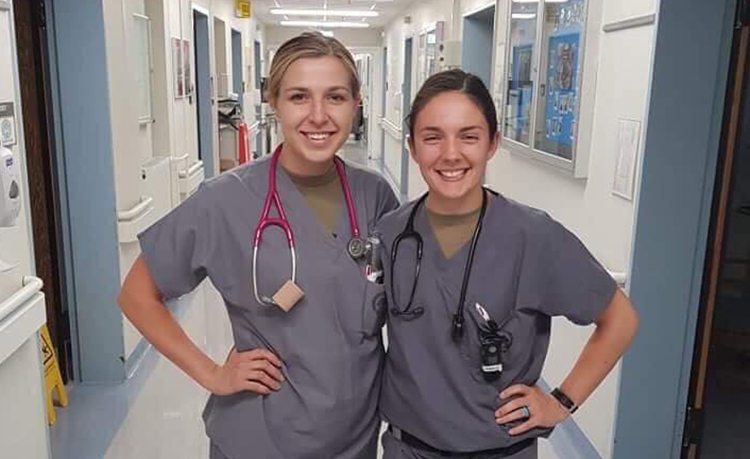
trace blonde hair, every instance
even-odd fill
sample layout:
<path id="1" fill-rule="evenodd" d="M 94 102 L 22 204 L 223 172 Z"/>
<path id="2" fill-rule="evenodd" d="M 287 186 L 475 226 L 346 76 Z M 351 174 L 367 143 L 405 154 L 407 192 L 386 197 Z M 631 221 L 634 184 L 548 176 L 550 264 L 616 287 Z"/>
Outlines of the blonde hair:
<path id="1" fill-rule="evenodd" d="M 350 84 L 353 97 L 358 98 L 360 94 L 360 81 L 355 61 L 351 54 L 341 42 L 334 38 L 324 36 L 318 32 L 305 32 L 283 43 L 274 56 L 269 73 L 266 92 L 267 100 L 274 100 L 278 97 L 283 77 L 291 64 L 300 59 L 333 56 L 340 60 L 350 75 Z"/>

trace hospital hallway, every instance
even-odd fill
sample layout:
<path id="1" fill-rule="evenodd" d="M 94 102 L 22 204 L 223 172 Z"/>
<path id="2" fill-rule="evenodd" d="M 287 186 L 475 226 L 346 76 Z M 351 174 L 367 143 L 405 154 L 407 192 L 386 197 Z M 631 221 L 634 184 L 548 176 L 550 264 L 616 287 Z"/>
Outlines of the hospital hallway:
<path id="1" fill-rule="evenodd" d="M 377 309 L 396 295 L 363 280 L 372 278 L 338 261 L 370 264 L 375 257 L 361 256 L 333 230 L 319 233 L 296 211 L 291 181 L 302 191 L 304 182 L 279 180 L 278 195 L 288 213 L 289 232 L 272 227 L 253 266 L 254 232 L 264 218 L 261 206 L 266 182 L 251 173 L 265 166 L 286 135 L 319 146 L 334 140 L 339 158 L 380 178 L 353 171 L 352 188 L 365 246 L 376 247 L 374 214 L 423 197 L 431 172 L 447 177 L 428 161 L 455 158 L 470 171 L 477 165 L 472 134 L 435 139 L 434 156 L 412 155 L 409 123 L 420 88 L 434 75 L 459 68 L 485 89 L 465 88 L 471 111 L 497 127 L 484 174 L 466 175 L 507 200 L 570 231 L 564 242 L 536 243 L 520 230 L 507 245 L 519 251 L 496 250 L 513 219 L 492 217 L 475 246 L 478 261 L 463 306 L 479 314 L 482 291 L 499 291 L 497 303 L 537 327 L 523 358 L 486 366 L 488 347 L 481 333 L 446 353 L 436 334 L 405 333 L 417 346 L 393 345 L 405 355 L 429 350 L 429 358 L 408 360 L 404 374 L 421 374 L 402 416 L 424 416 L 430 403 L 445 410 L 415 424 L 447 446 L 499 441 L 490 435 L 472 437 L 496 405 L 486 402 L 504 382 L 490 387 L 480 372 L 516 370 L 550 402 L 569 377 L 587 343 L 606 322 L 571 298 L 594 277 L 628 295 L 638 316 L 638 331 L 630 347 L 578 409 L 538 443 L 538 459 L 745 459 L 750 421 L 750 0 L 0 0 L 0 459 L 209 459 L 209 441 L 203 416 L 209 393 L 153 348 L 119 306 L 125 278 L 138 258 L 154 251 L 170 275 L 191 277 L 168 297 L 167 309 L 200 350 L 220 365 L 236 344 L 272 348 L 279 342 L 309 339 L 303 349 L 334 360 L 331 326 L 344 333 L 347 319 L 374 344 L 383 318 L 394 318 Z M 357 95 L 316 111 L 295 99 L 295 119 L 276 92 L 288 75 L 274 78 L 270 69 L 284 42 L 310 31 L 327 47 L 336 39 L 349 53 L 342 66 Z M 346 309 L 331 301 L 335 321 L 309 308 L 266 334 L 264 284 L 283 264 L 284 282 L 300 280 L 300 291 L 314 306 L 315 275 L 328 282 L 318 295 L 362 288 L 361 308 Z M 434 278 L 434 258 L 425 263 L 417 298 L 434 314 L 428 294 L 451 296 L 461 276 Z M 325 403 L 335 403 L 368 381 L 359 370 L 347 379 L 326 380 Z M 356 429 L 345 412 L 327 408 L 311 429 Z M 201 229 L 221 229 L 204 238 L 212 268 L 191 259 L 188 275 L 171 268 L 196 255 Z M 273 423 L 266 411 L 261 424 L 235 425 L 243 440 L 279 439 L 259 432 Z M 300 436 L 317 400 L 305 399 L 298 418 L 285 419 Z M 314 82 L 330 84 L 339 74 L 330 66 L 316 67 Z M 266 445 L 229 459 L 268 459 Z M 288 239 L 297 239 L 295 272 L 289 277 Z M 341 205 L 341 225 L 358 226 L 349 205 Z M 150 233 L 173 234 L 147 246 L 138 239 Z M 587 259 L 576 270 L 568 246 Z M 241 186 L 206 195 L 238 177 Z M 456 442 L 442 432 L 448 412 Z M 440 126 L 453 121 L 447 111 L 432 121 Z M 417 449 L 430 443 L 407 431 Z M 420 400 L 420 389 L 445 388 Z M 397 274 L 389 281 L 398 286 L 409 274 Z M 270 256 L 277 241 L 284 254 Z"/>

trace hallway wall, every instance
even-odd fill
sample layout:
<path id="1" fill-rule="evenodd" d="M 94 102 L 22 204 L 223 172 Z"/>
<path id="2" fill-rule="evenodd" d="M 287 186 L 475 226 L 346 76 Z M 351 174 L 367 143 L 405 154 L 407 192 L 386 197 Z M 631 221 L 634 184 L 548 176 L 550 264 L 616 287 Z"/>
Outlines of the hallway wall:
<path id="1" fill-rule="evenodd" d="M 487 173 L 488 182 L 499 191 L 516 200 L 545 210 L 575 233 L 607 269 L 617 272 L 629 272 L 634 212 L 634 203 L 612 195 L 619 119 L 637 120 L 643 123 L 648 101 L 654 27 L 649 26 L 612 33 L 599 32 L 599 55 L 585 55 L 585 59 L 598 59 L 598 66 L 588 180 L 575 179 L 569 174 L 525 157 L 516 156 L 502 146 Z M 611 457 L 619 375 L 619 366 L 575 416 L 576 421 L 603 458 Z M 561 382 L 569 371 L 592 330 L 577 327 L 562 319 L 556 319 L 549 354 L 543 376 L 553 387 Z M 603 7 L 601 25 L 655 12 L 655 1 L 640 1 L 605 0 Z M 643 140 L 644 127 L 642 123 L 640 136 Z"/>
<path id="2" fill-rule="evenodd" d="M 169 208 L 176 207 L 180 202 L 178 173 L 198 161 L 196 99 L 194 95 L 176 99 L 173 81 L 175 69 L 172 60 L 172 38 L 180 38 L 190 42 L 190 64 L 192 85 L 195 86 L 195 70 L 192 3 L 209 13 L 210 37 L 212 43 L 214 16 L 226 23 L 226 42 L 231 43 L 230 35 L 233 28 L 241 32 L 243 47 L 243 78 L 247 90 L 244 94 L 245 120 L 250 126 L 255 120 L 254 72 L 246 66 L 253 62 L 253 42 L 259 38 L 264 49 L 263 31 L 254 18 L 246 19 L 235 18 L 233 0 L 118 0 L 104 3 L 104 16 L 115 171 L 115 185 L 118 212 L 133 208 L 147 193 L 141 174 L 142 165 L 156 156 L 167 156 L 171 164 L 167 180 L 171 182 L 171 196 L 150 196 L 155 199 L 167 199 Z M 133 14 L 147 14 L 146 4 L 163 11 L 163 18 L 152 17 L 152 29 L 160 28 L 159 34 L 152 34 L 154 54 L 162 52 L 166 55 L 166 74 L 153 88 L 166 89 L 166 95 L 154 93 L 154 97 L 167 97 L 166 113 L 159 113 L 164 117 L 154 120 L 167 135 L 159 138 L 158 151 L 154 150 L 152 139 L 153 124 L 140 124 L 138 118 L 138 85 L 134 63 L 136 58 L 134 49 L 135 33 Z M 122 281 L 140 252 L 138 243 L 133 241 L 119 243 L 120 253 L 120 272 Z M 123 327 L 123 335 L 126 360 L 132 355 L 142 338 L 137 330 L 125 319 Z M 214 165 L 218 168 L 218 117 L 214 111 Z M 211 57 L 211 72 L 214 81 L 212 94 L 217 95 L 218 77 L 215 66 L 216 56 Z M 233 64 L 230 46 L 226 50 L 227 73 L 231 75 Z"/>

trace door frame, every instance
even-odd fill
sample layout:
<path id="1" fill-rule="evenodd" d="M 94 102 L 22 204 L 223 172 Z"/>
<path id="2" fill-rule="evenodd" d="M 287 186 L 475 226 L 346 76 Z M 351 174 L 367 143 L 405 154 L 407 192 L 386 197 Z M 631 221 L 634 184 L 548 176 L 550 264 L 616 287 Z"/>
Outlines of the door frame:
<path id="1" fill-rule="evenodd" d="M 213 104 L 214 98 L 212 88 L 212 46 L 211 15 L 204 9 L 196 5 L 192 5 L 191 22 L 193 26 L 193 52 L 195 55 L 195 81 L 196 103 L 196 126 L 198 130 L 198 151 L 200 158 L 204 163 L 205 177 L 209 178 L 219 171 L 214 140 L 214 135 Z M 203 97 L 208 96 L 209 121 L 209 125 L 205 127 L 205 120 L 201 120 L 201 105 L 206 103 L 201 97 L 204 91 L 201 91 L 201 84 L 199 70 L 200 65 L 198 58 L 199 47 L 196 39 L 197 23 L 195 20 L 196 12 L 205 18 L 208 46 L 208 75 L 208 93 Z M 210 152 L 205 152 L 201 146 L 204 143 L 210 145 Z M 208 136 L 206 140 L 200 136 Z"/>
<path id="2" fill-rule="evenodd" d="M 696 0 L 660 0 L 656 13 L 648 107 L 644 122 L 646 127 L 643 157 L 638 175 L 630 274 L 630 295 L 641 317 L 639 334 L 621 363 L 612 459 L 629 459 L 638 457 L 680 458 L 681 446 L 709 228 L 718 154 L 721 137 L 735 13 L 735 0 L 719 0 L 712 2 Z M 689 62 L 702 62 L 697 67 Z"/>
<path id="3" fill-rule="evenodd" d="M 484 82 L 487 88 L 491 89 L 494 70 L 495 48 L 494 46 L 497 28 L 497 5 L 493 2 L 477 8 L 462 14 L 461 23 L 461 28 L 462 56 L 469 53 L 465 53 L 463 47 L 466 37 L 466 25 L 468 21 L 477 20 L 473 17 L 489 9 L 493 9 L 492 20 L 492 35 L 490 39 L 490 47 L 489 52 L 490 56 L 489 73 L 487 76 L 487 81 Z M 463 58 L 462 60 L 462 69 L 463 67 Z M 477 75 L 481 78 L 483 75 Z"/>
<path id="4" fill-rule="evenodd" d="M 737 30 L 732 56 L 732 66 L 730 86 L 727 95 L 725 134 L 722 139 L 711 223 L 704 275 L 703 290 L 696 336 L 686 419 L 684 429 L 682 458 L 687 459 L 696 459 L 700 452 L 704 414 L 705 388 L 709 356 L 713 336 L 713 324 L 718 288 L 718 283 L 724 251 L 730 194 L 732 189 L 734 160 L 740 139 L 740 124 L 744 110 L 745 98 L 749 95 L 747 81 L 750 46 L 750 25 L 746 24 Z"/>

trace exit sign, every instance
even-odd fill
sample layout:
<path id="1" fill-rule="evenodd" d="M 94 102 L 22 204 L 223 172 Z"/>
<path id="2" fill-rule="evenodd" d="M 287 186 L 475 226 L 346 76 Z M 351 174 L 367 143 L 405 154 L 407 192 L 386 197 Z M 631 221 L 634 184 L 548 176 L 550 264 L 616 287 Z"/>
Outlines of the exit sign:
<path id="1" fill-rule="evenodd" d="M 235 0 L 235 7 L 236 17 L 241 18 L 251 18 L 251 2 L 247 1 Z"/>

